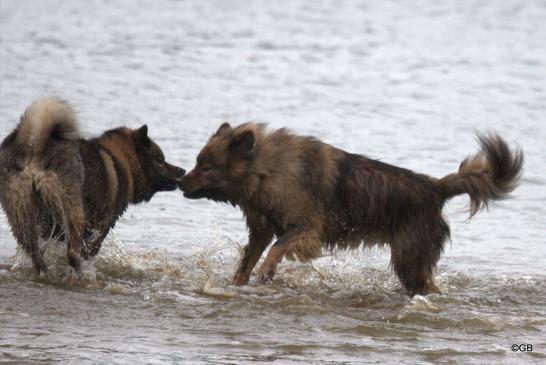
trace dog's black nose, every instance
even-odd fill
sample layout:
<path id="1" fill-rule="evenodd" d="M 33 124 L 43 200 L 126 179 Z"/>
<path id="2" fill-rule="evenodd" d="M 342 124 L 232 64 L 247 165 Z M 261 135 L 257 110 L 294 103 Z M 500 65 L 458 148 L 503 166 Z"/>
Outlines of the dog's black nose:
<path id="1" fill-rule="evenodd" d="M 186 171 L 185 169 L 181 168 L 179 168 L 179 177 L 183 177 L 185 175 Z"/>

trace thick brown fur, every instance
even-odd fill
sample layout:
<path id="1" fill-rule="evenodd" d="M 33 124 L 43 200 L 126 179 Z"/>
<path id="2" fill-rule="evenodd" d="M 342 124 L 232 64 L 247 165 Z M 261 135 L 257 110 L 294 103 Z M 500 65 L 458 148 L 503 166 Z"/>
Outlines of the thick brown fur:
<path id="1" fill-rule="evenodd" d="M 78 132 L 75 115 L 69 103 L 61 99 L 50 97 L 37 100 L 26 109 L 17 128 L 0 144 L 0 203 L 5 212 L 17 242 L 31 257 L 38 273 L 47 269 L 38 246 L 38 238 L 47 239 L 67 240 L 67 256 L 70 264 L 78 273 L 80 269 L 80 254 L 85 258 L 96 255 L 104 239 L 128 205 L 150 200 L 156 192 L 176 189 L 176 179 L 184 175 L 184 170 L 165 162 L 162 151 L 147 135 L 147 125 L 135 130 L 123 127 L 108 131 L 99 137 L 88 140 L 82 139 Z"/>
<path id="2" fill-rule="evenodd" d="M 219 128 L 199 154 L 195 168 L 181 180 L 180 187 L 188 198 L 206 198 L 239 206 L 245 215 L 249 231 L 249 244 L 245 247 L 242 259 L 233 279 L 236 285 L 246 284 L 255 265 L 275 236 L 277 240 L 271 248 L 258 273 L 258 282 L 264 282 L 272 278 L 278 265 L 284 256 L 304 261 L 320 256 L 322 248 L 356 248 L 362 245 L 387 244 L 391 249 L 391 261 L 394 271 L 410 294 L 426 294 L 436 290 L 432 274 L 450 234 L 449 226 L 442 217 L 442 208 L 448 199 L 459 194 L 469 194 L 471 198 L 471 214 L 475 213 L 489 201 L 504 199 L 517 186 L 523 166 L 523 155 L 520 151 L 512 152 L 499 136 L 478 136 L 482 151 L 462 162 L 458 173 L 437 179 L 355 154 L 348 153 L 311 137 L 296 136 L 284 129 L 268 132 L 262 124 L 247 123 L 233 128 L 226 123 Z"/>

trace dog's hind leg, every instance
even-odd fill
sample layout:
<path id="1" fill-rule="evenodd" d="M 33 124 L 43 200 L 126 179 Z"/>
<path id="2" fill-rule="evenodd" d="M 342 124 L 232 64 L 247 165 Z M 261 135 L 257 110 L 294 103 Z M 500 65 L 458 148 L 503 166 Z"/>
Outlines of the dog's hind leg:
<path id="1" fill-rule="evenodd" d="M 78 274 L 81 274 L 80 256 L 82 237 L 82 233 L 84 225 L 84 216 L 82 207 L 78 204 L 65 206 L 69 209 L 65 209 L 66 217 L 65 226 L 68 232 L 67 237 L 68 244 L 67 251 L 67 256 L 69 263 Z"/>
<path id="2" fill-rule="evenodd" d="M 46 207 L 53 213 L 56 220 L 62 222 L 68 245 L 67 250 L 67 257 L 69 263 L 78 274 L 81 274 L 80 259 L 81 241 L 84 222 L 83 204 L 81 200 L 81 194 L 79 185 L 74 185 L 62 184 L 58 177 L 55 173 L 47 172 L 39 175 L 35 180 L 35 188 Z"/>
<path id="3" fill-rule="evenodd" d="M 16 221 L 14 222 L 10 219 L 10 224 L 14 227 L 12 230 L 17 241 L 31 258 L 37 274 L 43 273 L 47 273 L 47 267 L 43 259 L 39 248 L 38 239 L 38 234 L 34 222 L 30 223 L 23 223 Z"/>
<path id="4" fill-rule="evenodd" d="M 34 267 L 38 274 L 47 272 L 47 267 L 43 260 L 39 247 L 37 226 L 38 222 L 39 209 L 36 203 L 32 190 L 32 181 L 29 179 L 19 179 L 16 183 L 12 184 L 12 187 L 4 202 L 6 214 L 16 240 L 26 253 L 31 257 Z"/>
<path id="5" fill-rule="evenodd" d="M 259 283 L 264 283 L 272 279 L 276 271 L 277 266 L 282 260 L 285 255 L 296 255 L 302 261 L 306 261 L 321 255 L 321 246 L 318 232 L 315 230 L 298 227 L 286 233 L 278 239 L 269 251 L 259 270 L 257 279 Z"/>
<path id="6" fill-rule="evenodd" d="M 400 235 L 391 245 L 391 263 L 395 272 L 402 284 L 408 291 L 411 296 L 418 294 L 423 295 L 439 292 L 433 280 L 433 271 L 440 257 L 442 250 L 445 237 L 442 233 L 432 237 L 428 234 L 423 237 L 409 237 L 406 235 Z"/>
<path id="7" fill-rule="evenodd" d="M 233 283 L 239 286 L 246 285 L 248 282 L 252 271 L 261 256 L 266 248 L 270 243 L 273 237 L 273 232 L 266 228 L 261 229 L 251 228 L 249 238 L 249 244 L 245 246 L 242 258 L 238 268 L 234 276 Z"/>
<path id="8" fill-rule="evenodd" d="M 406 251 L 393 249 L 391 253 L 391 262 L 395 272 L 403 286 L 407 289 L 411 296 L 413 296 L 417 294 L 424 295 L 428 294 L 428 286 L 432 279 L 432 270 L 433 266 L 426 254 L 418 254 L 410 250 Z"/>

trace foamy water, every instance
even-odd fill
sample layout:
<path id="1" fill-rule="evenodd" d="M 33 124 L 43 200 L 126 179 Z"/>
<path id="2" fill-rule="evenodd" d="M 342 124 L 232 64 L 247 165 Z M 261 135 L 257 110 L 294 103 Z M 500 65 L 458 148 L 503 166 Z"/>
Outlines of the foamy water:
<path id="1" fill-rule="evenodd" d="M 313 135 L 342 148 L 438 177 L 456 170 L 461 160 L 477 148 L 472 132 L 494 130 L 526 152 L 524 181 L 511 200 L 497 203 L 467 222 L 466 197 L 455 198 L 445 209 L 453 231 L 435 276 L 442 295 L 407 298 L 388 266 L 389 252 L 380 249 L 330 253 L 310 264 L 283 262 L 272 284 L 234 287 L 230 282 L 247 235 L 241 212 L 230 206 L 184 199 L 179 192 L 158 194 L 150 203 L 130 208 L 107 239 L 99 256 L 84 265 L 84 279 L 76 280 L 67 268 L 63 245 L 46 241 L 43 248 L 50 271 L 46 278 L 33 275 L 28 258 L 18 251 L 4 216 L 0 214 L 0 363 L 274 363 L 448 363 L 483 364 L 543 363 L 545 358 L 546 303 L 546 148 L 546 3 L 539 1 L 426 2 L 306 1 L 248 2 L 160 1 L 150 2 L 82 1 L 0 1 L 0 139 L 11 131 L 25 107 L 38 96 L 55 94 L 73 101 L 86 137 L 115 126 L 149 124 L 151 136 L 162 146 L 168 161 L 190 169 L 201 146 L 220 123 L 255 120 Z M 512 352 L 512 344 L 533 344 L 533 352 Z"/>

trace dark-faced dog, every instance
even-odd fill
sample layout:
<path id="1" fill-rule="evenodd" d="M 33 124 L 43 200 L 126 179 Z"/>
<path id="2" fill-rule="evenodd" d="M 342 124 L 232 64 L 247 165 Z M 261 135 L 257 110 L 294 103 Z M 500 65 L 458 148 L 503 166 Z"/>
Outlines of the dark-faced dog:
<path id="1" fill-rule="evenodd" d="M 362 245 L 389 244 L 391 249 L 391 263 L 398 278 L 411 295 L 429 293 L 437 290 L 433 282 L 432 273 L 443 251 L 444 243 L 450 234 L 449 226 L 442 216 L 442 209 L 448 199 L 460 194 L 469 194 L 471 202 L 471 216 L 486 206 L 489 201 L 503 199 L 516 188 L 522 171 L 523 155 L 521 151 L 511 151 L 504 140 L 495 135 L 478 136 L 482 151 L 462 161 L 458 172 L 438 179 L 355 154 L 351 154 L 313 138 L 294 135 L 283 129 L 267 132 L 262 125 L 251 123 L 232 127 L 226 123 L 219 128 L 199 154 L 195 168 L 180 180 L 180 187 L 188 199 L 206 198 L 220 202 L 228 202 L 243 209 L 249 230 L 249 239 L 233 281 L 238 285 L 246 284 L 255 265 L 275 236 L 276 240 L 258 271 L 258 282 L 265 282 L 273 277 L 277 266 L 284 256 L 304 261 L 320 256 L 322 248 L 356 248 Z"/>
<path id="2" fill-rule="evenodd" d="M 88 140 L 82 139 L 78 133 L 74 112 L 67 102 L 57 98 L 50 97 L 37 100 L 26 109 L 16 129 L 6 137 L 0 146 L 0 202 L 6 214 L 16 240 L 30 256 L 38 273 L 47 269 L 38 246 L 38 238 L 54 238 L 68 242 L 67 256 L 69 264 L 80 273 L 80 253 L 85 259 L 97 254 L 104 239 L 128 205 L 150 200 L 156 192 L 177 190 L 176 179 L 184 175 L 185 170 L 167 163 L 161 150 L 147 135 L 147 125 L 135 130 L 123 127 L 107 131 L 99 137 Z"/>

